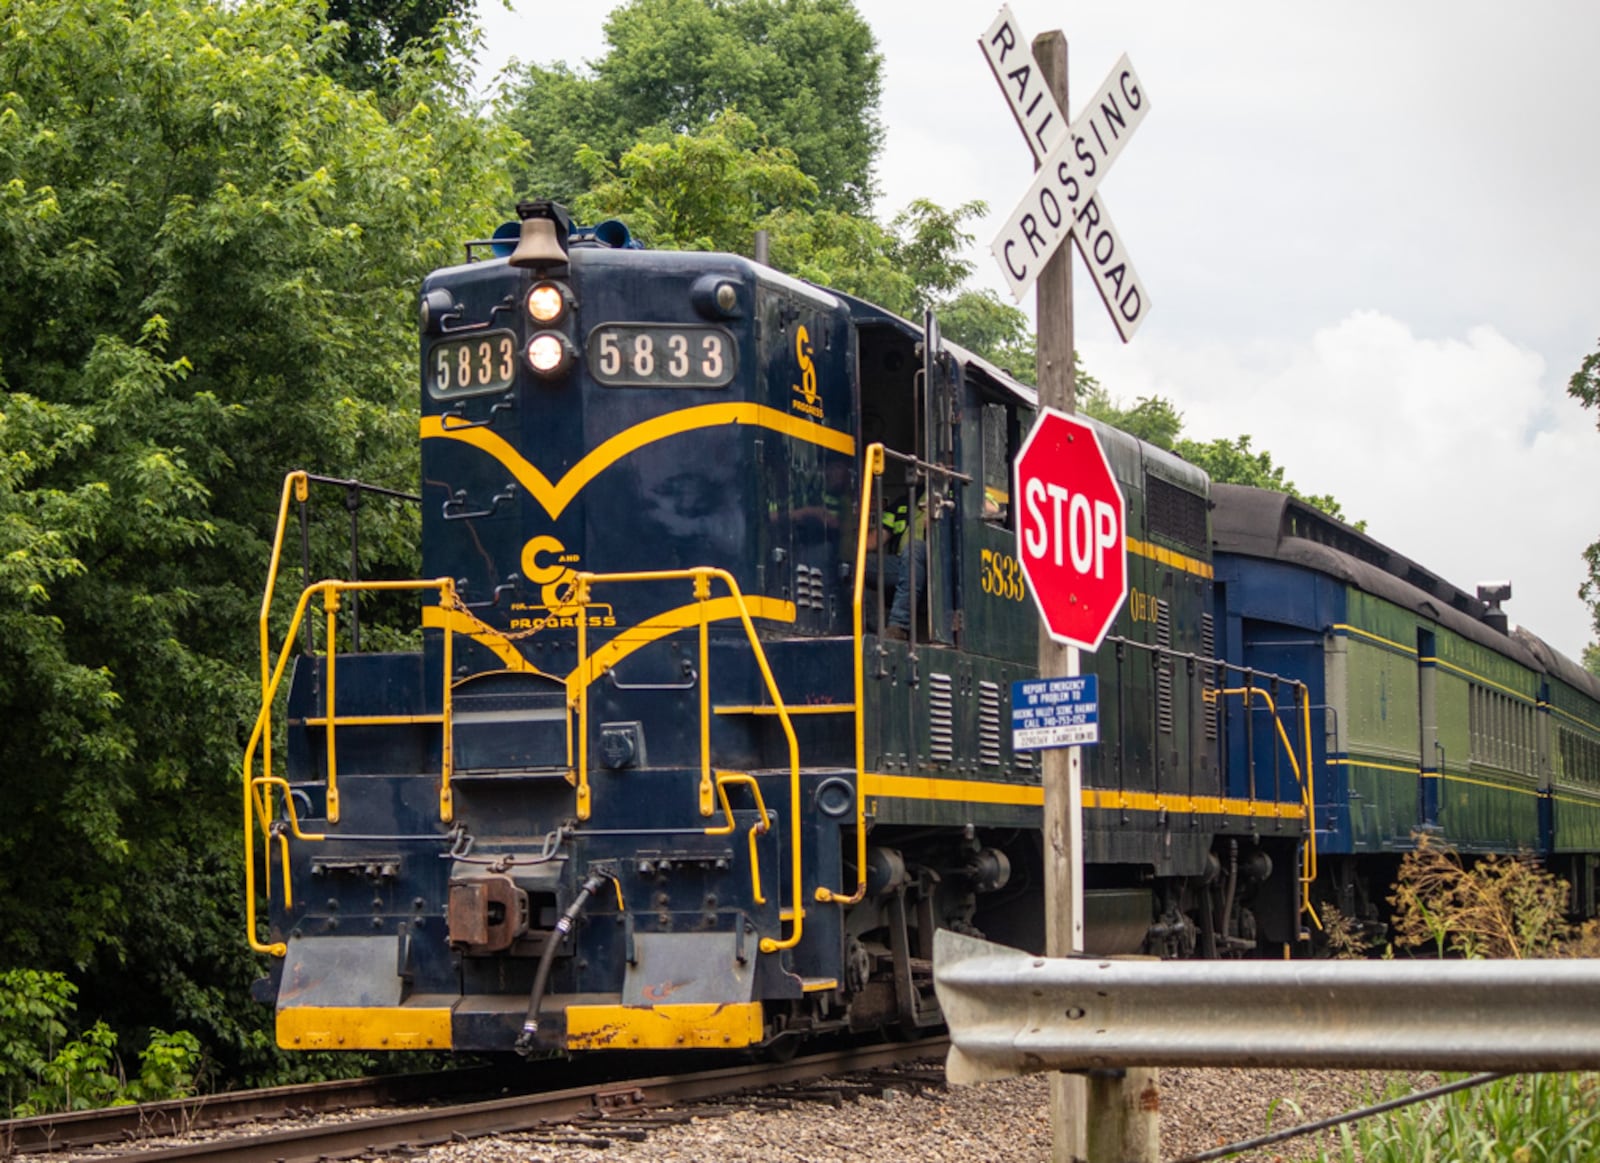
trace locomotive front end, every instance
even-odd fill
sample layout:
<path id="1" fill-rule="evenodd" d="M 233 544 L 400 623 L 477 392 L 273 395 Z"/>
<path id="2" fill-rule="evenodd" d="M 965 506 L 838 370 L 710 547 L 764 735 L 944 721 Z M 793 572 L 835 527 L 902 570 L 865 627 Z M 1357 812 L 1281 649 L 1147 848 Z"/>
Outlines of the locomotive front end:
<path id="1" fill-rule="evenodd" d="M 287 772 L 250 783 L 283 876 L 260 948 L 282 952 L 274 978 L 279 1044 L 291 1048 L 568 1051 L 748 1047 L 785 1035 L 784 1015 L 804 997 L 840 988 L 838 909 L 818 915 L 817 899 L 840 887 L 843 832 L 856 818 L 852 767 L 799 766 L 799 741 L 811 728 L 781 692 L 803 670 L 808 704 L 851 709 L 847 658 L 821 665 L 792 644 L 839 627 L 804 533 L 774 499 L 853 465 L 850 332 L 832 296 L 730 255 L 639 252 L 616 224 L 574 233 L 559 206 L 525 203 L 515 251 L 435 272 L 421 288 L 422 625 L 420 650 L 378 655 L 328 645 L 296 659 L 287 702 Z"/>

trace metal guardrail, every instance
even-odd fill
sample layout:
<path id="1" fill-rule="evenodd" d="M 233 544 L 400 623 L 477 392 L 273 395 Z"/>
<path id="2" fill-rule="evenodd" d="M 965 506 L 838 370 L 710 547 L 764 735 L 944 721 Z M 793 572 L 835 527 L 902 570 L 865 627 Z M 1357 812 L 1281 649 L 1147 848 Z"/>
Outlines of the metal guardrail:
<path id="1" fill-rule="evenodd" d="M 1129 961 L 1100 958 L 1047 958 L 940 930 L 934 944 L 935 987 L 952 1036 L 946 1075 L 952 1083 L 969 1083 L 1033 1072 L 1170 1066 L 1343 1068 L 1538 1071 L 1600 1068 L 1600 960 L 1444 961 Z"/>

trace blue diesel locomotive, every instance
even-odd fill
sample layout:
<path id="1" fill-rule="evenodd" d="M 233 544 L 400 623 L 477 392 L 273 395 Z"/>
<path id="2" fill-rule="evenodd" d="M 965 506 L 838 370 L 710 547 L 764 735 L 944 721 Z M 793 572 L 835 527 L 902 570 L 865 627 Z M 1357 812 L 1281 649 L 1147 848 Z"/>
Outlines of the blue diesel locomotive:
<path id="1" fill-rule="evenodd" d="M 936 1026 L 930 955 L 939 926 L 1034 949 L 1043 947 L 1042 795 L 1035 753 L 1011 748 L 1009 684 L 1036 674 L 1036 621 L 1016 559 L 1011 463 L 1038 406 L 1033 390 L 921 325 L 734 255 L 640 251 L 615 224 L 575 231 L 559 205 L 531 202 L 508 255 L 471 243 L 465 264 L 431 274 L 420 291 L 422 563 L 417 580 L 309 579 L 288 622 L 268 627 L 284 533 L 323 479 L 296 472 L 286 481 L 261 628 L 263 709 L 243 765 L 249 938 L 272 967 L 262 986 L 284 1048 L 522 1050 L 787 1048 L 810 1034 Z M 1104 427 L 1098 430 L 1128 502 L 1129 599 L 1090 667 L 1099 674 L 1101 741 L 1084 759 L 1085 910 L 1091 951 L 1217 956 L 1310 953 L 1320 899 L 1374 920 L 1396 856 L 1425 828 L 1470 851 L 1535 851 L 1562 862 L 1577 911 L 1592 910 L 1600 823 L 1600 684 L 1469 598 L 1338 523 L 1280 496 L 1218 486 L 1176 457 Z M 360 604 L 409 599 L 421 607 L 410 650 L 361 650 Z"/>

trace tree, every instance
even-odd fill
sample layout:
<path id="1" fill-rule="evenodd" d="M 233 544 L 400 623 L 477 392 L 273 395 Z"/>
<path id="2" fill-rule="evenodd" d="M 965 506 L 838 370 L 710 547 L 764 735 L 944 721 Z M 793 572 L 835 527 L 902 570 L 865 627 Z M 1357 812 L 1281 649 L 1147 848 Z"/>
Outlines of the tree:
<path id="1" fill-rule="evenodd" d="M 940 305 L 938 319 L 944 335 L 1007 371 L 1022 382 L 1032 384 L 1036 383 L 1036 345 L 1029 319 L 1024 312 L 1004 302 L 990 288 L 962 290 Z"/>
<path id="2" fill-rule="evenodd" d="M 1095 378 L 1080 371 L 1077 376 L 1077 403 L 1079 410 L 1151 444 L 1170 451 L 1182 426 L 1182 414 L 1164 397 L 1141 397 L 1130 407 L 1123 407 Z"/>
<path id="3" fill-rule="evenodd" d="M 1236 484 L 1284 492 L 1340 520 L 1346 520 L 1340 504 L 1330 495 L 1310 495 L 1299 490 L 1267 451 L 1253 449 L 1251 435 L 1200 441 L 1180 437 L 1184 417 L 1169 400 L 1159 396 L 1139 398 L 1132 407 L 1124 407 L 1094 377 L 1078 372 L 1078 410 L 1154 445 L 1168 450 L 1203 469 L 1213 482 Z M 1366 521 L 1353 522 L 1354 529 L 1365 530 Z"/>
<path id="4" fill-rule="evenodd" d="M 1583 406 L 1600 411 L 1600 350 L 1587 356 L 1569 380 L 1568 393 L 1581 402 Z M 1600 539 L 1588 545 L 1583 555 L 1587 575 L 1579 587 L 1579 597 L 1589 604 L 1595 631 L 1600 634 Z M 1593 661 L 1596 655 L 1600 655 L 1600 642 L 1596 642 L 1585 653 L 1586 665 L 1600 675 Z M 1597 427 L 1600 427 L 1600 415 L 1597 415 Z"/>
<path id="5" fill-rule="evenodd" d="M 768 146 L 748 117 L 729 109 L 698 133 L 654 134 L 627 150 L 616 163 L 588 146 L 581 147 L 577 158 L 589 177 L 589 189 L 574 200 L 573 210 L 582 220 L 595 221 L 615 217 L 625 219 L 632 233 L 649 247 L 750 252 L 756 231 L 781 207 L 811 201 L 817 185 L 797 167 L 792 151 Z"/>
<path id="6" fill-rule="evenodd" d="M 0 18 L 0 558 L 0 819 L 0 964 L 73 973 L 87 1010 L 125 1028 L 184 1027 L 200 1032 L 222 1063 L 264 1062 L 266 1018 L 243 999 L 257 967 L 242 943 L 238 857 L 239 748 L 256 712 L 254 622 L 281 473 L 292 466 L 408 487 L 416 477 L 415 282 L 453 256 L 447 242 L 489 229 L 511 195 L 503 171 L 515 143 L 467 105 L 468 62 L 460 39 L 402 55 L 385 106 L 330 79 L 343 43 L 315 0 L 248 0 L 204 7 L 181 0 L 5 0 Z M 415 536 L 412 514 L 374 511 L 363 519 L 392 546 Z"/>
<path id="7" fill-rule="evenodd" d="M 347 30 L 345 42 L 337 57 L 327 63 L 328 72 L 343 84 L 356 89 L 389 88 L 396 82 L 398 59 L 408 50 L 428 45 L 440 31 L 441 22 L 451 18 L 468 22 L 476 13 L 476 0 L 327 0 L 327 20 L 341 22 Z"/>
<path id="8" fill-rule="evenodd" d="M 579 156 L 590 186 L 573 201 L 574 214 L 587 222 L 620 217 L 646 245 L 752 253 L 756 230 L 768 231 L 773 264 L 791 274 L 866 299 L 907 317 L 919 317 L 925 307 L 965 301 L 961 292 L 949 299 L 973 269 L 959 252 L 972 239 L 961 226 L 984 209 L 978 201 L 950 209 L 919 199 L 885 226 L 870 217 L 812 206 L 817 187 L 788 148 L 771 146 L 750 117 L 731 109 L 697 132 L 668 134 L 654 129 L 613 163 L 598 150 L 581 146 Z M 1027 318 L 1015 312 L 1024 332 Z"/>
<path id="9" fill-rule="evenodd" d="M 816 182 L 819 207 L 865 213 L 873 198 L 872 169 L 884 134 L 877 118 L 882 62 L 870 30 L 849 0 L 633 0 L 611 12 L 605 23 L 606 53 L 582 73 L 562 64 L 526 66 L 508 87 L 502 115 L 530 144 L 514 176 L 520 193 L 572 202 L 585 187 L 587 172 L 575 159 L 584 144 L 613 163 L 651 131 L 696 134 L 735 107 L 761 127 L 774 147 L 791 150 L 799 167 Z"/>
<path id="10" fill-rule="evenodd" d="M 1220 438 L 1205 442 L 1182 439 L 1176 441 L 1172 449 L 1185 459 L 1205 470 L 1214 482 L 1245 485 L 1286 493 L 1341 521 L 1347 521 L 1340 504 L 1330 495 L 1305 494 L 1286 478 L 1285 469 L 1275 463 L 1269 451 L 1252 449 L 1252 438 L 1245 433 L 1235 438 Z M 1348 522 L 1359 531 L 1366 529 L 1366 521 Z"/>

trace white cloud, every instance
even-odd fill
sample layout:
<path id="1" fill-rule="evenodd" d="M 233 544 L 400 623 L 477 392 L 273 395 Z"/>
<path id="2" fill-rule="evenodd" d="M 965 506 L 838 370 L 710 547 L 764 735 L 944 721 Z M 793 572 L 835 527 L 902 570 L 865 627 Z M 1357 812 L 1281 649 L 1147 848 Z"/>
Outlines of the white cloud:
<path id="1" fill-rule="evenodd" d="M 1561 375 L 1551 375 L 1543 357 L 1508 340 L 1493 327 L 1478 325 L 1460 337 L 1422 338 L 1400 320 L 1371 310 L 1354 312 L 1298 342 L 1237 346 L 1218 343 L 1192 349 L 1180 343 L 1082 344 L 1085 366 L 1124 399 L 1160 393 L 1185 412 L 1185 434 L 1200 439 L 1249 433 L 1303 491 L 1333 494 L 1351 519 L 1366 519 L 1369 534 L 1469 591 L 1480 581 L 1510 578 L 1516 594 L 1507 607 L 1512 617 L 1573 658 L 1592 637 L 1587 610 L 1576 597 L 1583 548 L 1600 535 L 1600 488 L 1595 487 L 1598 441 L 1591 416 L 1564 395 Z"/>
<path id="2" fill-rule="evenodd" d="M 1009 0 L 1027 35 L 1062 27 L 1069 41 L 1073 93 L 1080 102 L 1127 51 L 1151 100 L 1151 112 L 1101 188 L 1152 301 L 1132 348 L 1122 349 L 1086 275 L 1078 273 L 1077 341 L 1089 368 L 1118 396 L 1165 394 L 1185 410 L 1192 436 L 1253 434 L 1304 490 L 1333 493 L 1382 540 L 1461 585 L 1509 575 L 1517 586 L 1511 615 L 1574 656 L 1591 635 L 1576 593 L 1582 548 L 1600 535 L 1600 433 L 1564 392 L 1565 380 L 1600 335 L 1600 216 L 1593 211 L 1600 152 L 1589 147 L 1600 82 L 1590 57 L 1600 38 L 1600 4 L 1536 0 L 1511 7 L 1493 0 L 1354 0 L 1319 6 L 1193 0 Z M 917 196 L 953 205 L 982 197 L 992 209 L 972 253 L 983 285 L 1002 286 L 987 243 L 1028 183 L 1032 163 L 975 42 L 999 5 L 957 0 L 855 0 L 885 55 L 881 213 L 886 217 Z M 600 54 L 607 2 L 558 9 L 544 0 L 518 0 L 515 14 L 484 4 L 492 60 L 580 61 Z"/>

